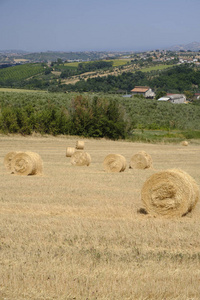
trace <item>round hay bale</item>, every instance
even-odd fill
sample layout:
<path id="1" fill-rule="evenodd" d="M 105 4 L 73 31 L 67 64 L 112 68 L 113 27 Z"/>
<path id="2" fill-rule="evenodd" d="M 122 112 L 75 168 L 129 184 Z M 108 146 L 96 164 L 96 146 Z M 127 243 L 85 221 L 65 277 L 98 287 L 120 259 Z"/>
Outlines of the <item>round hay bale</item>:
<path id="1" fill-rule="evenodd" d="M 152 167 L 152 159 L 150 155 L 144 151 L 141 151 L 132 156 L 130 161 L 129 168 L 136 169 L 146 169 Z"/>
<path id="2" fill-rule="evenodd" d="M 73 147 L 67 147 L 66 152 L 66 157 L 71 157 L 74 152 L 75 152 L 75 148 Z"/>
<path id="3" fill-rule="evenodd" d="M 4 158 L 4 165 L 6 169 L 10 172 L 12 172 L 11 169 L 11 162 L 15 155 L 21 152 L 12 151 L 12 152 L 7 153 Z"/>
<path id="4" fill-rule="evenodd" d="M 103 162 L 103 166 L 105 171 L 108 172 L 123 172 L 126 168 L 126 161 L 125 157 L 119 154 L 110 154 L 106 156 Z"/>
<path id="5" fill-rule="evenodd" d="M 84 141 L 77 141 L 76 144 L 76 149 L 78 149 L 83 150 L 84 148 Z"/>
<path id="6" fill-rule="evenodd" d="M 23 152 L 15 155 L 11 162 L 11 169 L 14 174 L 21 175 L 37 175 L 42 174 L 43 164 L 42 160 L 39 154 L 38 154 L 34 152 Z"/>
<path id="7" fill-rule="evenodd" d="M 73 153 L 71 157 L 71 164 L 77 166 L 89 166 L 91 162 L 91 157 L 89 153 L 82 151 L 77 151 Z"/>
<path id="8" fill-rule="evenodd" d="M 182 146 L 188 146 L 189 143 L 186 141 L 182 141 L 181 145 L 182 143 Z"/>
<path id="9" fill-rule="evenodd" d="M 154 216 L 175 216 L 179 217 L 184 215 L 193 209 L 197 202 L 200 196 L 199 189 L 194 179 L 190 175 L 183 171 L 178 169 L 172 169 L 163 171 L 153 174 L 144 184 L 142 188 L 141 194 L 141 198 L 145 206 L 146 211 L 150 214 Z"/>

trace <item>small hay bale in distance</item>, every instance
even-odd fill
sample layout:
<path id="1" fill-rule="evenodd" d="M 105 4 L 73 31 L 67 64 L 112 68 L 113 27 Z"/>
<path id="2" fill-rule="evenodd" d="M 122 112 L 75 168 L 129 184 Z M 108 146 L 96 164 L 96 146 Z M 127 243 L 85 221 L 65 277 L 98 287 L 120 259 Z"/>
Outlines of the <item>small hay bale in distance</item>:
<path id="1" fill-rule="evenodd" d="M 34 152 L 22 152 L 15 155 L 11 162 L 11 169 L 14 174 L 27 176 L 28 175 L 41 175 L 43 170 L 43 162 L 39 154 L 38 154 Z"/>
<path id="2" fill-rule="evenodd" d="M 103 167 L 106 172 L 113 172 L 117 173 L 118 172 L 122 172 L 126 169 L 126 165 L 127 165 L 125 157 L 119 154 L 108 154 L 104 159 L 103 163 Z"/>
<path id="3" fill-rule="evenodd" d="M 83 150 L 84 148 L 84 141 L 77 141 L 76 144 L 76 149 Z"/>
<path id="4" fill-rule="evenodd" d="M 150 155 L 144 151 L 141 151 L 132 156 L 129 164 L 129 168 L 136 169 L 146 169 L 152 167 L 152 159 Z"/>
<path id="5" fill-rule="evenodd" d="M 71 164 L 77 166 L 89 166 L 91 162 L 91 158 L 90 154 L 84 151 L 76 151 L 72 154 L 71 159 Z"/>
<path id="6" fill-rule="evenodd" d="M 7 170 L 7 171 L 12 172 L 11 169 L 11 162 L 13 158 L 14 158 L 16 154 L 21 153 L 16 151 L 12 151 L 10 152 L 9 152 L 5 155 L 4 160 L 4 165 Z"/>
<path id="7" fill-rule="evenodd" d="M 188 141 L 182 141 L 181 145 L 182 143 L 182 146 L 188 146 L 189 142 L 188 144 Z"/>
<path id="8" fill-rule="evenodd" d="M 196 204 L 199 199 L 200 195 L 199 189 L 196 182 L 190 175 L 183 171 L 179 169 L 170 169 L 168 170 L 159 172 L 154 174 L 147 179 L 142 188 L 141 194 L 141 198 L 144 204 L 146 210 L 149 214 L 154 216 L 173 217 L 180 217 L 188 213 L 194 208 Z"/>
<path id="9" fill-rule="evenodd" d="M 74 154 L 75 150 L 75 148 L 73 147 L 67 147 L 66 152 L 66 157 L 70 157 Z"/>

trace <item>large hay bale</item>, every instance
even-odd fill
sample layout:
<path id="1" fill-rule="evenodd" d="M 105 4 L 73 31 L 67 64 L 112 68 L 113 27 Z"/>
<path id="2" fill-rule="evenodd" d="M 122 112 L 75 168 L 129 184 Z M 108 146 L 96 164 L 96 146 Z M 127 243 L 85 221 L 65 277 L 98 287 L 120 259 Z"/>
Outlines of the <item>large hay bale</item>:
<path id="1" fill-rule="evenodd" d="M 82 151 L 77 151 L 73 153 L 71 157 L 71 164 L 77 166 L 89 166 L 91 162 L 91 157 L 89 153 Z"/>
<path id="2" fill-rule="evenodd" d="M 188 141 L 182 141 L 181 145 L 182 143 L 182 146 L 188 146 Z"/>
<path id="3" fill-rule="evenodd" d="M 40 155 L 34 152 L 23 152 L 15 155 L 11 162 L 11 169 L 14 174 L 21 175 L 38 175 L 42 174 L 43 167 L 43 163 L 41 158 Z"/>
<path id="4" fill-rule="evenodd" d="M 103 166 L 105 171 L 108 172 L 123 172 L 126 168 L 126 161 L 125 157 L 119 154 L 110 154 L 106 156 L 103 162 Z"/>
<path id="5" fill-rule="evenodd" d="M 6 169 L 10 172 L 12 172 L 11 169 L 11 162 L 15 155 L 21 152 L 12 151 L 8 153 L 7 153 L 4 158 L 4 165 Z"/>
<path id="6" fill-rule="evenodd" d="M 66 152 L 66 157 L 70 157 L 74 154 L 75 150 L 75 148 L 73 147 L 67 147 Z"/>
<path id="7" fill-rule="evenodd" d="M 142 188 L 141 194 L 141 198 L 145 206 L 146 211 L 150 214 L 154 216 L 175 216 L 179 217 L 184 215 L 193 209 L 197 202 L 200 196 L 199 189 L 194 179 L 190 175 L 183 171 L 178 169 L 172 169 L 163 171 L 153 174 L 144 184 Z"/>
<path id="8" fill-rule="evenodd" d="M 78 149 L 83 150 L 84 148 L 84 141 L 77 141 L 76 144 L 76 149 Z"/>
<path id="9" fill-rule="evenodd" d="M 130 161 L 129 168 L 136 169 L 146 169 L 152 167 L 152 159 L 150 155 L 144 151 L 141 151 L 132 156 Z"/>

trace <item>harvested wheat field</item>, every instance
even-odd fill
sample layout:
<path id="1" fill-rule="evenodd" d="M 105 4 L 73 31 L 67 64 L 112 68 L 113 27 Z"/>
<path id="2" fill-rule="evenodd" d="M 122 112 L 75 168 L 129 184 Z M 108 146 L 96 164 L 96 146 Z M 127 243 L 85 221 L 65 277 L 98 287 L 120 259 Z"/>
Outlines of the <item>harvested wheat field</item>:
<path id="1" fill-rule="evenodd" d="M 200 186 L 200 144 L 190 143 L 189 148 L 178 145 L 147 144 L 105 140 L 83 139 L 86 148 L 91 157 L 91 165 L 77 167 L 71 164 L 70 157 L 66 157 L 66 145 L 74 145 L 78 137 L 39 137 L 2 136 L 0 138 L 0 180 L 1 184 L 0 195 L 0 299 L 12 300 L 31 299 L 37 300 L 44 299 L 92 299 L 175 300 L 200 300 L 200 202 L 197 203 L 193 210 L 183 217 L 156 217 L 146 214 L 141 199 L 141 190 L 145 181 L 156 172 L 168 169 L 180 169 L 188 173 Z M 43 162 L 43 175 L 20 176 L 8 173 L 4 165 L 4 157 L 10 151 L 27 151 L 39 153 Z M 151 155 L 154 167 L 144 170 L 127 168 L 122 172 L 113 173 L 103 171 L 103 160 L 108 154 L 117 153 L 125 157 L 127 162 L 138 151 L 145 151 Z"/>

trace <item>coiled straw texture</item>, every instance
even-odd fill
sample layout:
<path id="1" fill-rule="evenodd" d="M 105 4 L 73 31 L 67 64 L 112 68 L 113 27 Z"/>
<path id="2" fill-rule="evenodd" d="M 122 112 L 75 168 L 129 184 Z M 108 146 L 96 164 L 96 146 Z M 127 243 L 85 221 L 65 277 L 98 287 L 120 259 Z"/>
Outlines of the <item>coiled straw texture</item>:
<path id="1" fill-rule="evenodd" d="M 183 171 L 179 169 L 172 169 L 163 171 L 153 174 L 144 184 L 142 188 L 141 194 L 141 198 L 145 206 L 146 211 L 150 214 L 154 216 L 168 216 L 170 217 L 175 216 L 180 217 L 186 214 L 192 210 L 195 206 L 200 196 L 199 189 L 196 182 L 190 175 Z"/>
<path id="2" fill-rule="evenodd" d="M 89 166 L 91 162 L 91 157 L 89 153 L 82 151 L 76 151 L 76 153 L 75 151 L 71 157 L 71 164 L 77 166 Z"/>
<path id="3" fill-rule="evenodd" d="M 188 142 L 186 141 L 184 141 L 180 144 L 182 144 L 182 146 L 188 146 Z"/>
<path id="4" fill-rule="evenodd" d="M 43 168 L 43 163 L 41 158 L 40 155 L 34 152 L 23 152 L 15 155 L 11 162 L 11 169 L 14 174 L 21 175 L 38 175 L 42 174 Z"/>
<path id="5" fill-rule="evenodd" d="M 76 149 L 78 149 L 83 150 L 84 148 L 84 141 L 77 141 L 76 144 Z"/>
<path id="6" fill-rule="evenodd" d="M 13 158 L 14 158 L 16 154 L 21 153 L 19 152 L 14 151 L 7 153 L 4 158 L 4 165 L 7 170 L 7 171 L 12 172 L 11 169 L 11 162 Z"/>
<path id="7" fill-rule="evenodd" d="M 70 157 L 74 154 L 75 150 L 75 148 L 73 147 L 67 147 L 66 152 L 66 157 Z"/>
<path id="8" fill-rule="evenodd" d="M 113 172 L 117 173 L 118 172 L 122 172 L 126 169 L 126 165 L 127 165 L 125 157 L 119 154 L 110 154 L 106 156 L 103 162 L 103 167 L 106 172 Z"/>
<path id="9" fill-rule="evenodd" d="M 146 169 L 152 167 L 152 159 L 150 155 L 144 151 L 141 151 L 132 156 L 130 161 L 129 168 L 136 169 Z"/>

